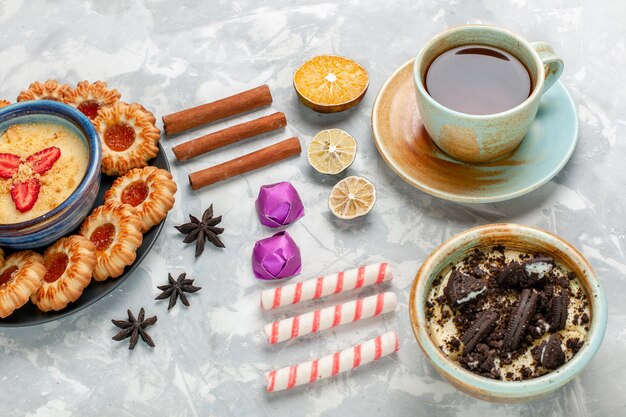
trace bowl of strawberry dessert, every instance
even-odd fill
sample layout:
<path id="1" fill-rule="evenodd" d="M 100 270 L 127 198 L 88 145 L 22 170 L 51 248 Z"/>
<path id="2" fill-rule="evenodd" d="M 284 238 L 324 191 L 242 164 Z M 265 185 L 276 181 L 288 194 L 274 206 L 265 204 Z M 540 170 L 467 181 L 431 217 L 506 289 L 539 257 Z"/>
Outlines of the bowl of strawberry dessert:
<path id="1" fill-rule="evenodd" d="M 99 137 L 90 120 L 78 110 L 63 103 L 47 100 L 36 100 L 17 103 L 0 109 L 0 208 L 0 247 L 27 249 L 46 246 L 77 228 L 93 207 L 100 186 L 101 150 Z"/>

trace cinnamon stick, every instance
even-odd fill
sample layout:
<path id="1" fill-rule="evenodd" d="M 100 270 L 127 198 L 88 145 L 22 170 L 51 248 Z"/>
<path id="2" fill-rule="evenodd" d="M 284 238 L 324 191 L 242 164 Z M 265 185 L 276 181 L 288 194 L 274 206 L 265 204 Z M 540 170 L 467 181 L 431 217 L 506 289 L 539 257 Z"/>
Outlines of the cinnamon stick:
<path id="1" fill-rule="evenodd" d="M 249 172 L 275 163 L 290 157 L 300 154 L 301 150 L 299 139 L 296 136 L 227 162 L 193 173 L 189 175 L 189 182 L 194 190 L 225 180 L 234 176 Z"/>
<path id="2" fill-rule="evenodd" d="M 239 124 L 208 134 L 176 146 L 172 149 L 178 161 L 183 161 L 211 151 L 263 133 L 266 133 L 284 127 L 287 123 L 285 115 L 281 111 L 273 114 L 250 121 Z"/>
<path id="3" fill-rule="evenodd" d="M 162 117 L 164 129 L 166 135 L 173 135 L 192 128 L 228 117 L 247 112 L 272 103 L 272 98 L 268 85 L 264 85 L 209 103 L 181 111 L 168 115 Z"/>

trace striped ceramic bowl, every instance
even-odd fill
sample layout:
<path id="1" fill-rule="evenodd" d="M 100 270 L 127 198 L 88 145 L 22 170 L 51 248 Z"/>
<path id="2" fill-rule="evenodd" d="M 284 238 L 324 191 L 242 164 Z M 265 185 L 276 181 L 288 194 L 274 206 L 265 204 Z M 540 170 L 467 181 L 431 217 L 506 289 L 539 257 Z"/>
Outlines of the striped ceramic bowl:
<path id="1" fill-rule="evenodd" d="M 584 369 L 596 353 L 603 339 L 607 324 L 607 306 L 606 295 L 600 281 L 583 255 L 571 245 L 559 237 L 540 229 L 516 224 L 492 224 L 469 229 L 451 238 L 436 249 L 423 263 L 414 280 L 410 296 L 410 317 L 414 333 L 423 352 L 440 375 L 459 390 L 481 399 L 496 402 L 519 402 L 531 400 L 552 393 L 570 381 Z M 427 324 L 425 302 L 432 282 L 447 265 L 456 263 L 475 249 L 494 247 L 499 244 L 515 250 L 544 253 L 551 256 L 569 270 L 577 274 L 589 300 L 591 315 L 591 323 L 584 345 L 571 360 L 555 370 L 543 376 L 523 381 L 503 381 L 491 379 L 470 372 L 448 358 L 430 338 Z"/>
<path id="2" fill-rule="evenodd" d="M 46 100 L 38 100 L 17 103 L 0 109 L 0 132 L 4 132 L 8 127 L 14 124 L 33 123 L 50 123 L 59 124 L 69 129 L 84 141 L 88 147 L 89 160 L 86 173 L 76 189 L 67 199 L 54 209 L 36 218 L 24 222 L 9 224 L 0 224 L 0 246 L 16 249 L 24 249 L 42 247 L 50 244 L 77 228 L 83 220 L 90 212 L 97 196 L 100 185 L 101 148 L 98 135 L 90 120 L 78 110 L 68 105 L 58 102 Z"/>

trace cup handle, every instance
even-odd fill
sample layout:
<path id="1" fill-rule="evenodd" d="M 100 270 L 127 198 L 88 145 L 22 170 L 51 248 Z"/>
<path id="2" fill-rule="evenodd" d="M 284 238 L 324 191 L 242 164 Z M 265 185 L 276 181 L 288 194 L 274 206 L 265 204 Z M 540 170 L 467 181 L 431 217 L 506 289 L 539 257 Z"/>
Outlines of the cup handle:
<path id="1" fill-rule="evenodd" d="M 557 56 L 550 45 L 544 42 L 534 42 L 530 45 L 535 49 L 543 63 L 545 72 L 545 78 L 542 93 L 545 93 L 559 78 L 563 71 L 564 65 L 562 59 Z"/>

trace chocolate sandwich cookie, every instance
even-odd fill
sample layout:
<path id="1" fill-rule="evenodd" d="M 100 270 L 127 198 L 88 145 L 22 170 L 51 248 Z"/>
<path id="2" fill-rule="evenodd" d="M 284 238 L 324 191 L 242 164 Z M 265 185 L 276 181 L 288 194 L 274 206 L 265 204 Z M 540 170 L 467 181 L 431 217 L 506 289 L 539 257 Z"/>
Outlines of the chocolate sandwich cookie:
<path id="1" fill-rule="evenodd" d="M 561 340 L 560 336 L 556 332 L 549 337 L 547 342 L 543 342 L 540 347 L 540 362 L 545 368 L 550 369 L 555 369 L 562 365 L 565 361 L 565 354 L 562 349 L 561 344 Z"/>
<path id="2" fill-rule="evenodd" d="M 490 334 L 495 326 L 498 318 L 498 315 L 495 309 L 491 308 L 481 313 L 470 327 L 466 330 L 461 339 L 464 345 L 464 353 L 471 352 L 475 346 Z"/>
<path id="3" fill-rule="evenodd" d="M 549 321 L 550 329 L 554 331 L 564 329 L 566 324 L 568 312 L 568 295 L 567 291 L 562 289 L 560 292 L 552 297 L 549 303 Z"/>
<path id="4" fill-rule="evenodd" d="M 509 262 L 499 273 L 496 278 L 498 285 L 504 288 L 532 288 L 543 282 L 554 266 L 554 258 L 541 255 L 523 262 L 513 261 Z"/>
<path id="5" fill-rule="evenodd" d="M 514 313 L 511 315 L 505 336 L 503 340 L 502 349 L 506 351 L 512 351 L 517 349 L 522 338 L 528 327 L 530 320 L 534 314 L 538 306 L 539 297 L 537 293 L 530 289 L 524 289 L 521 295 Z"/>
<path id="6" fill-rule="evenodd" d="M 541 255 L 526 261 L 523 264 L 525 273 L 529 278 L 533 282 L 538 282 L 546 277 L 555 265 L 554 259 L 551 257 Z"/>
<path id="7" fill-rule="evenodd" d="M 533 282 L 527 276 L 522 264 L 516 261 L 512 261 L 505 266 L 498 274 L 496 278 L 497 283 L 500 287 L 507 288 L 526 288 L 532 286 Z"/>
<path id="8" fill-rule="evenodd" d="M 483 295 L 487 287 L 485 281 L 474 277 L 454 269 L 451 274 L 447 284 L 444 290 L 444 293 L 450 305 L 454 309 L 456 309 L 463 305 L 474 301 Z"/>

